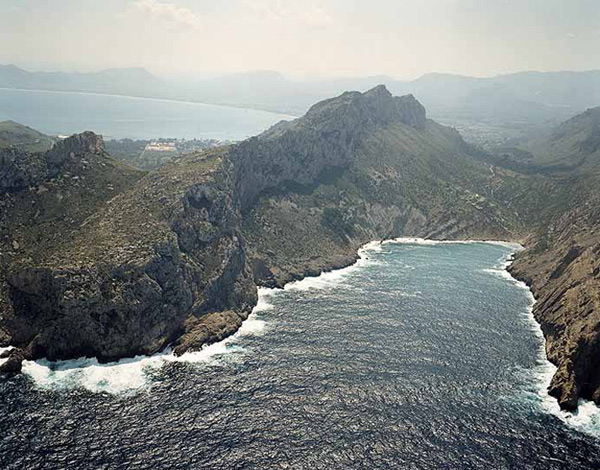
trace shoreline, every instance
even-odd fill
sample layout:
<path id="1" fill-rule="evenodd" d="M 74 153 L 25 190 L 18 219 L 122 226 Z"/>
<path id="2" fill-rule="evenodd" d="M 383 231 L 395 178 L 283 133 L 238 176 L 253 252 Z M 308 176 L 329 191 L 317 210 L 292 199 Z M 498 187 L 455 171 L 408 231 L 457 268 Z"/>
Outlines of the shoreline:
<path id="1" fill-rule="evenodd" d="M 524 249 L 520 243 L 495 240 L 434 240 L 415 237 L 401 237 L 392 239 L 370 241 L 360 246 L 356 251 L 356 259 L 345 266 L 329 269 L 325 268 L 318 275 L 309 275 L 286 282 L 283 286 L 271 287 L 258 287 L 258 301 L 250 314 L 232 334 L 216 342 L 206 343 L 199 351 L 187 352 L 180 356 L 176 356 L 171 347 L 150 356 L 141 355 L 131 358 L 123 358 L 113 362 L 100 363 L 94 358 L 78 358 L 61 361 L 49 361 L 44 358 L 23 362 L 23 372 L 35 382 L 36 387 L 44 389 L 52 388 L 65 389 L 70 385 L 52 387 L 60 378 L 61 374 L 66 376 L 69 371 L 89 372 L 92 377 L 114 369 L 112 377 L 116 382 L 105 387 L 99 387 L 89 383 L 82 386 L 94 392 L 107 392 L 112 394 L 131 393 L 138 393 L 147 385 L 143 369 L 161 367 L 168 362 L 185 362 L 190 363 L 205 362 L 229 352 L 235 351 L 235 343 L 239 337 L 264 331 L 264 321 L 258 318 L 257 314 L 273 307 L 268 301 L 269 297 L 285 291 L 318 288 L 339 280 L 353 271 L 369 264 L 368 253 L 372 251 L 380 252 L 386 244 L 398 244 L 432 246 L 450 244 L 482 244 L 499 245 L 513 250 L 506 257 L 499 266 L 491 269 L 492 274 L 496 274 L 527 292 L 530 301 L 525 315 L 527 323 L 540 342 L 534 375 L 535 396 L 539 406 L 543 411 L 560 419 L 565 425 L 592 436 L 600 438 L 600 408 L 592 402 L 580 399 L 578 411 L 572 412 L 561 410 L 556 399 L 548 394 L 548 386 L 557 368 L 546 356 L 545 348 L 546 342 L 541 326 L 534 317 L 533 310 L 536 300 L 529 286 L 523 281 L 513 276 L 508 269 L 514 261 L 514 254 Z M 596 424 L 597 429 L 589 429 Z"/>
<path id="2" fill-rule="evenodd" d="M 34 89 L 22 88 L 0 87 L 0 91 L 30 92 L 41 93 L 71 94 L 130 99 L 133 100 L 149 100 L 170 103 L 174 103 L 191 105 L 209 108 L 216 108 L 225 110 L 258 112 L 276 116 L 280 116 L 282 120 L 293 120 L 299 117 L 295 116 L 257 108 L 248 108 L 223 104 L 217 104 L 194 101 L 144 96 L 138 96 L 119 94 L 103 93 L 88 91 L 62 90 L 56 90 Z"/>
<path id="3" fill-rule="evenodd" d="M 221 347 L 225 347 L 233 341 L 248 328 L 248 323 L 257 320 L 256 314 L 261 311 L 267 310 L 272 307 L 264 298 L 280 292 L 298 289 L 309 289 L 319 284 L 326 283 L 346 275 L 353 270 L 368 264 L 369 259 L 366 255 L 370 250 L 380 251 L 384 245 L 393 243 L 431 246 L 443 244 L 474 244 L 481 243 L 501 245 L 516 250 L 523 249 L 522 245 L 517 243 L 494 240 L 433 240 L 415 237 L 400 237 L 392 239 L 375 240 L 365 243 L 358 248 L 352 261 L 343 266 L 336 264 L 325 264 L 323 269 L 316 275 L 307 274 L 297 279 L 291 279 L 280 286 L 257 286 L 259 295 L 257 304 L 253 308 L 247 319 L 241 322 L 240 326 L 229 335 L 218 341 L 205 343 L 198 351 L 189 351 L 177 357 L 173 352 L 172 344 L 152 355 L 139 355 L 132 357 L 123 357 L 116 361 L 100 362 L 94 357 L 82 357 L 56 361 L 49 361 L 45 358 L 23 361 L 23 372 L 30 376 L 37 374 L 31 372 L 33 364 L 46 368 L 51 371 L 74 367 L 83 369 L 87 367 L 106 368 L 115 367 L 144 362 L 150 363 L 155 361 L 174 362 L 196 362 L 205 355 L 209 357 Z"/>
<path id="4" fill-rule="evenodd" d="M 567 426 L 585 434 L 600 438 L 600 408 L 594 402 L 580 398 L 577 409 L 573 411 L 562 410 L 559 405 L 558 400 L 550 395 L 548 391 L 551 382 L 558 367 L 548 359 L 546 352 L 546 340 L 541 325 L 536 319 L 533 312 L 534 306 L 537 301 L 530 287 L 523 281 L 514 276 L 508 269 L 515 260 L 512 254 L 501 268 L 515 285 L 527 291 L 530 301 L 526 315 L 527 321 L 533 332 L 540 340 L 540 346 L 538 351 L 537 364 L 535 368 L 536 392 L 540 408 L 545 412 L 556 417 Z"/>

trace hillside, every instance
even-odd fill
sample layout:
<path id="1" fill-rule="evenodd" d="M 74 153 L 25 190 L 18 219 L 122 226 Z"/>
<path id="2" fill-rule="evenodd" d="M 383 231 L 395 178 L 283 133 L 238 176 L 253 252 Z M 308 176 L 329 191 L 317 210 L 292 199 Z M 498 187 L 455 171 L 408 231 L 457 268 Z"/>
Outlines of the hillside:
<path id="1" fill-rule="evenodd" d="M 513 211 L 504 210 L 492 197 L 493 191 L 517 180 L 508 172 L 490 173 L 488 165 L 477 160 L 475 152 L 453 131 L 427 119 L 424 108 L 411 96 L 395 98 L 382 86 L 365 93 L 351 92 L 313 106 L 304 118 L 275 126 L 262 135 L 238 144 L 188 155 L 146 176 L 108 158 L 99 140 L 92 135 L 77 136 L 36 160 L 28 154 L 12 155 L 8 161 L 22 172 L 6 195 L 13 216 L 3 222 L 5 250 L 0 343 L 17 345 L 26 357 L 68 358 L 86 355 L 105 360 L 157 351 L 172 343 L 178 355 L 234 333 L 256 302 L 256 283 L 281 285 L 291 279 L 354 262 L 357 247 L 368 240 L 401 235 L 425 235 L 434 237 L 519 238 L 521 227 Z M 53 176 L 84 192 L 72 193 L 90 204 L 73 203 L 56 206 L 52 201 L 71 192 L 46 183 L 49 163 L 66 153 L 71 164 L 50 171 Z M 86 192 L 96 186 L 111 189 L 101 176 L 109 169 L 120 183 L 113 191 Z M 50 206 L 52 210 L 15 210 L 35 196 L 34 208 Z M 83 142 L 87 152 L 63 152 L 71 143 Z M 84 172 L 89 165 L 104 169 L 95 175 Z M 48 230 L 37 221 L 44 216 Z"/>
<path id="2" fill-rule="evenodd" d="M 263 134 L 240 143 L 185 155 L 148 174 L 141 172 L 108 157 L 101 138 L 89 132 L 61 141 L 46 153 L 30 153 L 13 147 L 0 152 L 1 224 L 0 247 L 0 346 L 17 346 L 3 370 L 18 371 L 23 358 L 63 359 L 91 355 L 103 361 L 140 354 L 151 354 L 172 344 L 177 355 L 234 334 L 257 301 L 256 285 L 281 286 L 293 280 L 353 263 L 357 248 L 367 241 L 403 236 L 418 236 L 437 239 L 499 239 L 525 242 L 527 249 L 519 254 L 510 270 L 530 285 L 538 301 L 534 312 L 547 338 L 548 357 L 559 367 L 550 391 L 564 408 L 575 409 L 580 397 L 600 401 L 600 336 L 598 332 L 600 258 L 598 169 L 595 165 L 595 109 L 562 124 L 539 149 L 554 148 L 554 155 L 540 155 L 540 162 L 578 162 L 573 168 L 547 174 L 489 164 L 490 156 L 466 143 L 456 131 L 429 119 L 423 106 L 411 95 L 396 97 L 381 85 L 363 93 L 351 91 L 316 104 L 302 118 L 277 124 Z"/>
<path id="3" fill-rule="evenodd" d="M 29 152 L 42 152 L 50 149 L 55 142 L 52 138 L 26 126 L 10 121 L 4 121 L 0 123 L 0 150 L 12 146 L 13 146 Z"/>
<path id="4" fill-rule="evenodd" d="M 457 133 L 426 118 L 425 109 L 411 96 L 395 98 L 382 86 L 363 94 L 353 93 L 315 106 L 299 121 L 282 124 L 256 139 L 241 144 L 237 149 L 253 165 L 260 159 L 278 169 L 276 176 L 282 180 L 276 188 L 263 193 L 244 218 L 244 230 L 257 280 L 263 284 L 280 286 L 291 280 L 318 273 L 323 267 L 330 268 L 346 265 L 356 259 L 356 249 L 367 241 L 404 235 L 438 238 L 517 238 L 522 228 L 515 214 L 504 210 L 492 196 L 495 188 L 514 180 L 513 176 L 506 173 L 490 174 L 488 167 L 477 159 L 475 150 L 466 144 Z M 328 159 L 326 168 L 308 166 L 285 173 L 290 161 L 313 162 L 316 156 L 319 162 Z M 313 153 L 316 146 L 311 137 L 324 141 L 323 136 L 329 136 L 322 157 Z M 288 175 L 302 175 L 311 168 L 310 176 L 291 182 Z M 256 185 L 247 176 L 241 180 L 255 189 Z M 302 149 L 311 149 L 308 155 Z M 245 174 L 251 170 L 242 167 Z"/>
<path id="5" fill-rule="evenodd" d="M 596 107 L 575 116 L 543 134 L 527 139 L 522 139 L 511 146 L 504 146 L 493 150 L 488 156 L 488 160 L 492 163 L 530 173 L 538 173 L 553 174 L 583 173 L 597 168 L 600 161 L 600 107 Z"/>
<path id="6" fill-rule="evenodd" d="M 553 167 L 573 169 L 580 167 L 588 168 L 597 166 L 600 162 L 600 107 L 596 107 L 576 116 L 563 123 L 553 130 L 549 138 L 535 141 L 524 147 L 533 154 L 535 164 Z"/>

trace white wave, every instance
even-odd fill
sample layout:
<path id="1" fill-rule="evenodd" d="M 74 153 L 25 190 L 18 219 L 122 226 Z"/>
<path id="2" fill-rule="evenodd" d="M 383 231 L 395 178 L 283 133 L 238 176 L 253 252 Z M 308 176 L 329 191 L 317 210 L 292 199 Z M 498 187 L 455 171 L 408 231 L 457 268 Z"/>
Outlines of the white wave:
<path id="1" fill-rule="evenodd" d="M 383 241 L 382 243 L 385 244 L 391 243 L 398 244 L 419 245 L 424 246 L 433 246 L 447 244 L 478 244 L 482 243 L 501 246 L 513 249 L 513 250 L 518 251 L 524 249 L 523 246 L 518 243 L 495 240 L 437 240 L 414 237 L 402 237 Z"/>
<path id="2" fill-rule="evenodd" d="M 337 286 L 346 279 L 348 275 L 363 267 L 379 264 L 370 255 L 370 253 L 380 253 L 382 250 L 382 241 L 373 241 L 364 245 L 357 250 L 358 258 L 355 263 L 347 267 L 321 273 L 319 276 L 309 277 L 296 281 L 290 282 L 284 286 L 284 291 L 303 291 L 324 289 Z"/>
<path id="3" fill-rule="evenodd" d="M 152 385 L 150 374 L 170 362 L 203 363 L 212 363 L 227 354 L 245 352 L 244 348 L 236 344 L 242 336 L 259 335 L 264 333 L 267 324 L 254 311 L 235 334 L 219 342 L 208 345 L 199 351 L 186 353 L 180 356 L 175 356 L 170 348 L 162 352 L 151 356 L 139 356 L 105 364 L 101 364 L 94 358 L 81 358 L 72 360 L 51 362 L 46 360 L 24 361 L 23 366 L 23 372 L 30 377 L 38 388 L 49 390 L 61 390 L 81 387 L 94 392 L 105 392 L 113 394 L 135 393 Z M 265 303 L 261 306 L 264 310 Z"/>
<path id="4" fill-rule="evenodd" d="M 277 289 L 275 289 L 260 287 L 258 290 L 258 298 L 257 305 L 254 307 L 253 312 L 255 314 L 259 312 L 267 311 L 273 309 L 274 305 L 269 302 L 268 298 L 277 292 Z"/>
<path id="5" fill-rule="evenodd" d="M 516 279 L 504 268 L 488 268 L 481 271 L 501 278 L 507 281 L 520 288 L 525 290 L 533 297 L 529 288 L 525 283 Z"/>
<path id="6" fill-rule="evenodd" d="M 138 358 L 124 359 L 115 363 L 101 364 L 95 359 L 83 358 L 67 361 L 50 362 L 46 360 L 30 361 L 23 361 L 23 373 L 31 377 L 38 388 L 49 390 L 58 390 L 82 387 L 95 392 L 100 392 L 104 391 L 116 394 L 138 389 L 146 384 L 146 367 L 152 362 L 156 361 L 157 357 Z"/>
<path id="7" fill-rule="evenodd" d="M 561 411 L 558 401 L 547 393 L 552 379 L 557 370 L 556 366 L 547 359 L 545 348 L 545 339 L 540 325 L 536 320 L 533 314 L 533 310 L 536 300 L 528 286 L 523 282 L 514 278 L 506 269 L 513 261 L 509 259 L 504 262 L 501 277 L 526 290 L 529 298 L 529 304 L 525 314 L 525 320 L 539 340 L 539 346 L 534 375 L 535 397 L 542 411 L 554 415 L 567 425 L 582 432 L 600 438 L 600 408 L 592 402 L 581 399 L 578 404 L 578 408 L 575 412 Z M 500 273 L 500 269 L 489 269 L 483 270 L 495 275 Z"/>
<path id="8" fill-rule="evenodd" d="M 305 291 L 313 289 L 325 289 L 337 285 L 343 281 L 351 272 L 355 270 L 357 265 L 355 264 L 345 268 L 327 272 L 324 272 L 318 276 L 312 277 L 307 277 L 303 279 L 289 283 L 284 286 L 284 291 Z"/>

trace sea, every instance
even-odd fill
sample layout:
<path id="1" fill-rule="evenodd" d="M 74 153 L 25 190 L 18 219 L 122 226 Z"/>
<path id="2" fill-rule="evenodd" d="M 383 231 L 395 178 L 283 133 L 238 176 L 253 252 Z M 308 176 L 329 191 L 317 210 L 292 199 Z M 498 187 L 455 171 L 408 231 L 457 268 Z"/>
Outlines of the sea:
<path id="1" fill-rule="evenodd" d="M 363 246 L 356 265 L 289 284 L 283 289 L 260 289 L 259 304 L 237 334 L 200 351 L 175 358 L 170 351 L 103 365 L 90 358 L 64 362 L 26 361 L 23 375 L 0 379 L 0 469 L 163 469 L 579 469 L 600 468 L 600 419 L 595 405 L 582 402 L 578 413 L 563 413 L 545 391 L 555 368 L 544 358 L 542 333 L 531 315 L 534 299 L 525 285 L 511 278 L 505 269 L 518 246 L 491 242 L 432 242 L 413 238 Z"/>
<path id="2" fill-rule="evenodd" d="M 190 102 L 77 92 L 62 92 L 0 88 L 0 121 L 11 120 L 28 126 L 48 135 L 68 135 L 90 130 L 102 135 L 107 139 L 121 139 L 126 138 L 143 140 L 158 138 L 199 139 L 213 139 L 225 141 L 237 141 L 256 135 L 282 120 L 291 120 L 295 117 L 264 111 Z"/>

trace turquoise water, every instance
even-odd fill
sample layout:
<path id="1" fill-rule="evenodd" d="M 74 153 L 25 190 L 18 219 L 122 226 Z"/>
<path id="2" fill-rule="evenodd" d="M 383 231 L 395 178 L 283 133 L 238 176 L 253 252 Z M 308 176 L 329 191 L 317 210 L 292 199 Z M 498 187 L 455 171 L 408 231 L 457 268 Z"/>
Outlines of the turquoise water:
<path id="1" fill-rule="evenodd" d="M 540 355 L 541 339 L 530 314 L 532 300 L 528 291 L 509 277 L 502 268 L 514 248 L 500 244 L 411 242 L 372 245 L 355 266 L 288 285 L 285 290 L 261 290 L 259 306 L 237 335 L 202 351 L 176 359 L 169 354 L 100 366 L 87 359 L 60 364 L 26 363 L 25 375 L 0 381 L 0 468 L 320 468 L 325 469 L 404 468 L 561 469 L 600 468 L 600 444 L 597 437 L 573 426 L 547 406 L 543 385 L 548 366 Z"/>
<path id="2" fill-rule="evenodd" d="M 262 111 L 204 104 L 153 99 L 71 92 L 58 92 L 0 89 L 0 120 L 12 120 L 29 126 L 49 135 L 68 135 L 86 130 L 91 130 L 108 138 L 152 139 L 161 137 L 170 138 L 199 138 L 227 140 L 239 140 L 258 134 L 279 121 L 293 119 L 293 117 Z"/>

